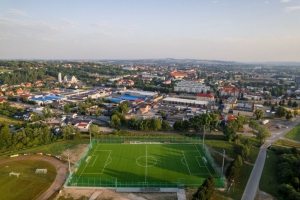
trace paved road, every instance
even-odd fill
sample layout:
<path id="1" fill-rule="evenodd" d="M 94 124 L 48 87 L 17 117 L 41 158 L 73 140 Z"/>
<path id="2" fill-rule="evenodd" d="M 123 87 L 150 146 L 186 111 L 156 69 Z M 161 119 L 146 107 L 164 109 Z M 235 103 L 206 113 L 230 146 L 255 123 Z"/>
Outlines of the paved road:
<path id="1" fill-rule="evenodd" d="M 36 155 L 32 155 L 28 156 L 21 156 L 13 158 L 6 159 L 0 160 L 0 164 L 7 163 L 15 161 L 26 160 L 40 160 L 45 161 L 50 163 L 56 168 L 57 174 L 55 179 L 51 186 L 38 198 L 37 199 L 37 200 L 41 200 L 48 199 L 56 192 L 62 187 L 66 179 L 67 171 L 67 164 L 64 163 L 60 161 L 53 157 Z"/>
<path id="2" fill-rule="evenodd" d="M 282 128 L 280 131 L 272 133 L 272 136 L 266 140 L 264 144 L 262 145 L 254 166 L 242 197 L 242 200 L 252 200 L 255 198 L 259 184 L 262 172 L 264 167 L 266 156 L 266 152 L 268 147 L 282 137 L 295 126 L 300 123 L 300 117 L 299 117 L 289 124 L 289 128 Z"/>

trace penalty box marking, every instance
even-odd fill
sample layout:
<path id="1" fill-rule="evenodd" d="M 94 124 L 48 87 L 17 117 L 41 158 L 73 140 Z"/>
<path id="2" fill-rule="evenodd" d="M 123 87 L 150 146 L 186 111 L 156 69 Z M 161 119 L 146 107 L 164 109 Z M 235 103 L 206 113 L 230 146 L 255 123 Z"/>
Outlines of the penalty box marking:
<path id="1" fill-rule="evenodd" d="M 190 175 L 199 175 L 208 174 L 206 173 L 191 173 L 191 171 L 190 171 L 188 163 L 184 153 L 184 151 L 182 151 L 183 157 L 185 161 L 187 167 Z M 183 162 L 182 163 L 185 165 Z M 198 160 L 197 161 L 198 163 Z"/>
<path id="2" fill-rule="evenodd" d="M 94 154 L 96 151 L 105 151 L 103 152 L 108 151 L 109 153 L 109 155 L 108 155 L 104 165 L 101 172 L 95 173 L 81 173 L 84 174 L 103 174 L 104 170 L 107 165 L 111 163 L 112 159 L 110 156 L 111 152 L 111 150 L 97 150 L 98 146 L 97 146 L 96 150 L 92 153 Z M 89 167 L 94 165 L 95 161 L 98 159 L 98 155 L 91 155 L 93 156 L 97 156 L 97 157 L 94 162 L 93 165 L 88 165 L 86 166 L 90 166 Z M 108 160 L 111 159 L 111 160 L 109 163 Z M 85 169 L 84 170 L 85 172 Z"/>

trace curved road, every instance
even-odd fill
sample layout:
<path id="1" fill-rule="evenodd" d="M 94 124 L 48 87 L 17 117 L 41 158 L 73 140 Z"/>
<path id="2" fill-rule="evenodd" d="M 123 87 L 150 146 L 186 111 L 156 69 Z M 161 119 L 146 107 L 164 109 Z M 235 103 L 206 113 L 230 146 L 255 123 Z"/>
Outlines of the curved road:
<path id="1" fill-rule="evenodd" d="M 41 200 L 48 199 L 56 192 L 62 187 L 65 181 L 67 173 L 67 164 L 64 163 L 59 160 L 56 159 L 56 158 L 48 156 L 36 155 L 30 155 L 26 156 L 21 156 L 13 158 L 6 159 L 0 160 L 0 164 L 8 163 L 10 162 L 24 160 L 31 160 L 29 159 L 36 160 L 40 160 L 45 161 L 50 163 L 56 168 L 57 174 L 55 179 L 50 187 L 38 198 L 36 199 Z"/>
<path id="2" fill-rule="evenodd" d="M 282 137 L 293 128 L 300 122 L 300 117 L 299 117 L 289 124 L 289 128 L 282 128 L 281 131 L 275 133 L 271 133 L 273 137 L 268 138 L 265 142 L 260 148 L 260 150 L 254 166 L 242 197 L 242 200 L 252 200 L 255 198 L 259 184 L 261 176 L 263 170 L 266 157 L 266 154 L 267 148 L 275 142 Z"/>

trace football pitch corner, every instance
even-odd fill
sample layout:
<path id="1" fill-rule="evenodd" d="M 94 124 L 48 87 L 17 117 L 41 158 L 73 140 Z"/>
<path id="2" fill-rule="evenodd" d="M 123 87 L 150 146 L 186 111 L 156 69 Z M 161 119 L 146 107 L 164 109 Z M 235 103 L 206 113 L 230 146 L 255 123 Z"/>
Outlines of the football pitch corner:
<path id="1" fill-rule="evenodd" d="M 214 177 L 218 188 L 225 187 L 225 179 L 220 168 L 216 164 L 207 148 L 202 143 L 201 138 L 196 138 L 180 137 L 176 138 L 172 137 L 165 137 L 161 138 L 155 137 L 99 137 L 92 140 L 92 142 L 82 158 L 75 164 L 72 171 L 67 178 L 66 186 L 71 187 L 95 187 L 118 188 L 124 187 L 133 188 L 172 188 L 195 187 L 199 187 L 209 175 Z"/>

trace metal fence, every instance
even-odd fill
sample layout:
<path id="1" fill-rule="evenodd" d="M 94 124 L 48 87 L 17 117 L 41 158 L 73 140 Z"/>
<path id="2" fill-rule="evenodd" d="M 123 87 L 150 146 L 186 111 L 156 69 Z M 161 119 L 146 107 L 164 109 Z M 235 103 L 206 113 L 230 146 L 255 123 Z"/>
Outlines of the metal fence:
<path id="1" fill-rule="evenodd" d="M 202 140 L 201 139 L 200 137 L 186 137 L 166 136 L 142 136 L 144 137 L 138 136 L 96 136 L 93 140 L 98 143 L 121 143 L 133 141 L 146 142 L 158 142 L 165 143 L 163 142 L 178 143 L 193 143 L 200 144 Z"/>
<path id="2" fill-rule="evenodd" d="M 77 161 L 73 167 L 73 172 L 76 172 L 82 163 L 86 160 L 87 156 L 95 143 L 122 143 L 130 141 L 149 142 L 159 142 L 164 143 L 168 142 L 173 143 L 183 143 L 190 144 L 192 143 L 201 145 L 204 152 L 209 162 L 219 176 L 218 178 L 214 178 L 217 187 L 220 188 L 225 187 L 225 178 L 220 167 L 216 163 L 209 151 L 202 143 L 201 138 L 197 137 L 179 137 L 165 136 L 167 137 L 151 136 L 140 137 L 134 136 L 97 136 L 92 140 L 90 145 L 85 151 L 81 159 Z M 110 178 L 88 177 L 77 177 L 74 173 L 70 173 L 67 179 L 66 184 L 67 186 L 86 187 L 111 187 L 115 188 L 122 187 L 150 187 L 171 188 L 175 188 L 190 187 L 194 188 L 198 187 L 203 184 L 206 178 L 179 178 L 177 182 L 172 183 L 168 182 L 121 182 L 116 179 L 118 178 Z"/>

